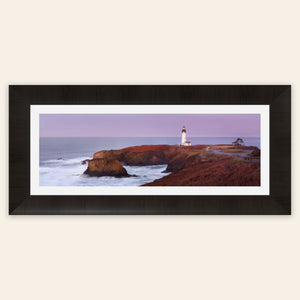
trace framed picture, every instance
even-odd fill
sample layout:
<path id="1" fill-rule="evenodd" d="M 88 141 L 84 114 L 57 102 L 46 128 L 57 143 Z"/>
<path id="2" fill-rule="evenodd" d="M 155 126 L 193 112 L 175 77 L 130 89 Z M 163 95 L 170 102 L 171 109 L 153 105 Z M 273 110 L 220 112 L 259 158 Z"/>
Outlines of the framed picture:
<path id="1" fill-rule="evenodd" d="M 112 86 L 27 86 L 15 85 L 9 87 L 9 213 L 13 215 L 52 214 L 226 214 L 270 214 L 291 215 L 291 87 L 286 85 L 211 86 Z"/>

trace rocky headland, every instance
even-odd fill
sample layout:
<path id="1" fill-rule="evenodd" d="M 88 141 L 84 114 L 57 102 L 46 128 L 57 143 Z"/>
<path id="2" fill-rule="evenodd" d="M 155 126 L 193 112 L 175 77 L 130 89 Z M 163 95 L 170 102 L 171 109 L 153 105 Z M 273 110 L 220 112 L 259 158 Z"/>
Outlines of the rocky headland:
<path id="1" fill-rule="evenodd" d="M 93 154 L 93 159 L 87 161 L 88 167 L 84 174 L 91 176 L 104 176 L 127 177 L 135 174 L 128 174 L 126 170 L 126 165 L 130 166 L 167 165 L 165 172 L 170 174 L 162 178 L 146 184 L 145 186 L 260 186 L 260 150 L 256 147 L 224 145 L 198 145 L 186 147 L 167 145 L 145 145 L 130 147 L 118 150 L 105 150 L 97 152 Z"/>

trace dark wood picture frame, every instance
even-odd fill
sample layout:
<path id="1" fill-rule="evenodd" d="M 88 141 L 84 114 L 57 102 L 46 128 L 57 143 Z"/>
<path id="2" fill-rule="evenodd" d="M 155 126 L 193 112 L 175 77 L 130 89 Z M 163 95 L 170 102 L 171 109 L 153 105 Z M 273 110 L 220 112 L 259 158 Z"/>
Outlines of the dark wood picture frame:
<path id="1" fill-rule="evenodd" d="M 9 89 L 9 215 L 37 215 L 104 214 L 109 215 L 113 214 L 134 215 L 138 214 L 193 215 L 201 214 L 206 215 L 287 215 L 291 214 L 291 85 L 210 85 L 154 86 L 146 85 L 130 86 L 126 85 L 112 86 L 35 86 L 11 85 Z M 270 105 L 270 196 L 120 196 L 30 196 L 30 106 L 35 104 L 42 105 L 78 105 L 113 104 L 168 105 L 172 104 L 199 105 L 252 105 Z"/>

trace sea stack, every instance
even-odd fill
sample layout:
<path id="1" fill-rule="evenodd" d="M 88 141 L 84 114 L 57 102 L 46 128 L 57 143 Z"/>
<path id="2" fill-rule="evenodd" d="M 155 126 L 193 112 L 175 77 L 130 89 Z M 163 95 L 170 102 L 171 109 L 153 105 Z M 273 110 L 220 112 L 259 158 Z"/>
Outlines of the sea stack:
<path id="1" fill-rule="evenodd" d="M 96 159 L 88 160 L 88 167 L 84 173 L 86 175 L 94 177 L 108 176 L 119 177 L 128 177 L 130 176 L 125 169 L 120 161 L 114 159 L 108 160 L 103 158 L 100 158 Z"/>

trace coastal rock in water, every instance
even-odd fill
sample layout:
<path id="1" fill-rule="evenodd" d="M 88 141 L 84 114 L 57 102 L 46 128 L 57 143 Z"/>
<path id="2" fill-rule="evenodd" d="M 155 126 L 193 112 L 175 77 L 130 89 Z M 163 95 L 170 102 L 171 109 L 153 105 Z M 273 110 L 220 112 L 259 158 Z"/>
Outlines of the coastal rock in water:
<path id="1" fill-rule="evenodd" d="M 86 160 L 82 160 L 81 163 L 83 165 L 84 165 L 90 160 L 88 159 L 84 159 Z"/>
<path id="2" fill-rule="evenodd" d="M 95 177 L 105 176 L 124 177 L 129 177 L 129 176 L 126 170 L 123 166 L 120 161 L 116 160 L 109 160 L 103 159 L 98 159 L 88 160 L 88 167 L 84 174 Z"/>

